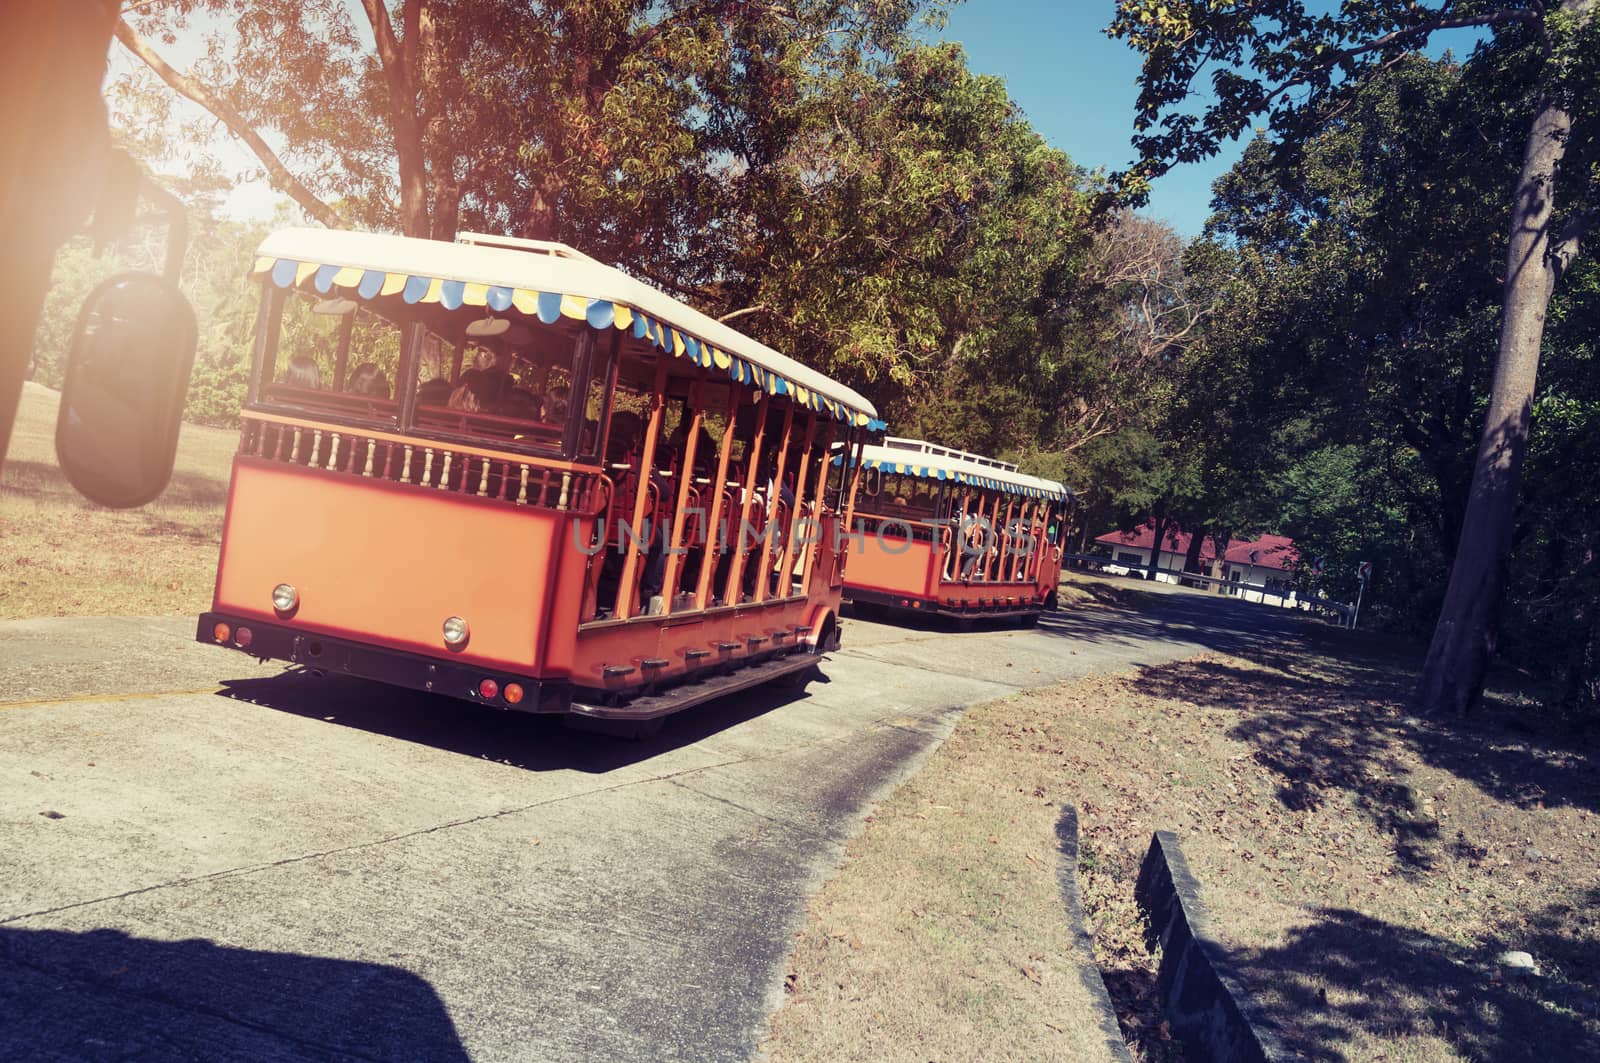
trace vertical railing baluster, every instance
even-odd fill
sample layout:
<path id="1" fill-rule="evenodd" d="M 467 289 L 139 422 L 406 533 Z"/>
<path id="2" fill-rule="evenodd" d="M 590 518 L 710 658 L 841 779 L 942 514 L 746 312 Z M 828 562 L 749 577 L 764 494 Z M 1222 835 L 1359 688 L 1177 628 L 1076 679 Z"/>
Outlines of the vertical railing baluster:
<path id="1" fill-rule="evenodd" d="M 413 451 L 413 447 L 408 444 L 403 446 L 404 454 L 404 462 L 400 482 L 404 484 L 411 484 L 411 464 Z"/>
<path id="2" fill-rule="evenodd" d="M 362 475 L 369 478 L 373 475 L 374 457 L 376 446 L 376 441 L 370 438 L 367 441 L 367 452 Z"/>
<path id="3" fill-rule="evenodd" d="M 520 486 L 516 502 L 517 505 L 527 505 L 527 489 L 529 469 L 525 463 L 520 466 Z"/>
<path id="4" fill-rule="evenodd" d="M 425 458 L 425 463 L 423 472 L 419 483 L 425 486 L 430 484 L 432 475 L 433 455 L 434 453 L 432 448 L 424 448 Z"/>

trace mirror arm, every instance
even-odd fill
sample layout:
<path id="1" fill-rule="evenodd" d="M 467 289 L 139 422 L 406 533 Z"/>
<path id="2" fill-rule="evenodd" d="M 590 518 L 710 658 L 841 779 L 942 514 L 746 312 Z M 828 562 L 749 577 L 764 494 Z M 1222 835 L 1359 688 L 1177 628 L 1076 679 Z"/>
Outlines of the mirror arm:
<path id="1" fill-rule="evenodd" d="M 188 234 L 186 207 L 180 199 L 147 177 L 141 180 L 141 192 L 155 203 L 168 225 L 167 252 L 163 276 L 172 284 L 177 285 L 180 277 L 183 258 L 187 246 Z"/>

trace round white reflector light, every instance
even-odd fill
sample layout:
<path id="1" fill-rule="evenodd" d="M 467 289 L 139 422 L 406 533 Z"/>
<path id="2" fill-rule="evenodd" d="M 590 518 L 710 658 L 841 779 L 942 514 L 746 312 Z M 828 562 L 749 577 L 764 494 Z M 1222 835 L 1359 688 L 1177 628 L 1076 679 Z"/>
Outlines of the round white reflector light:
<path id="1" fill-rule="evenodd" d="M 459 646 L 465 643 L 469 634 L 469 627 L 466 621 L 461 617 L 453 616 L 445 620 L 442 627 L 444 641 L 451 646 Z"/>
<path id="2" fill-rule="evenodd" d="M 271 597 L 275 609 L 281 613 L 287 613 L 293 611 L 298 606 L 298 594 L 295 588 L 287 583 L 282 583 L 273 588 Z"/>

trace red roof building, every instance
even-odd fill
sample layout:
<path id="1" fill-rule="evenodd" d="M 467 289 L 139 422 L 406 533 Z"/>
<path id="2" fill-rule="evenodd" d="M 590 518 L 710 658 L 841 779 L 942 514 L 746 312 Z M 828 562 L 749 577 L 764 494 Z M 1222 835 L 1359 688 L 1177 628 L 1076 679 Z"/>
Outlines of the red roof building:
<path id="1" fill-rule="evenodd" d="M 1222 579 L 1265 587 L 1271 592 L 1286 589 L 1299 556 L 1291 538 L 1277 535 L 1264 535 L 1254 540 L 1229 542 L 1218 577 Z M 1148 522 L 1131 532 L 1113 532 L 1096 537 L 1095 542 L 1109 549 L 1114 563 L 1132 569 L 1149 569 L 1154 542 L 1154 526 Z M 1167 582 L 1176 582 L 1191 544 L 1191 535 L 1172 526 L 1164 533 L 1157 565 L 1157 578 Z M 1200 557 L 1205 572 L 1216 559 L 1216 543 L 1208 537 L 1202 544 Z"/>

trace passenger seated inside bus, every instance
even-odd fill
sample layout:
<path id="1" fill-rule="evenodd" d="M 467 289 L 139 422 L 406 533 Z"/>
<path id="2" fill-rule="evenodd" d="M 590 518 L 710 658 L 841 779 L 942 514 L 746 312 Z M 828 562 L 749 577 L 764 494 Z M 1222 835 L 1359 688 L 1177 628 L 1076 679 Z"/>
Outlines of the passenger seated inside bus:
<path id="1" fill-rule="evenodd" d="M 493 412 L 500 416 L 524 420 L 540 420 L 540 402 L 532 392 L 522 387 L 512 387 L 506 392 Z"/>
<path id="2" fill-rule="evenodd" d="M 446 406 L 454 389 L 450 380 L 442 377 L 435 377 L 421 383 L 417 390 L 417 401 L 418 405 L 439 406 Z"/>
<path id="3" fill-rule="evenodd" d="M 564 423 L 567 417 L 570 400 L 570 388 L 565 385 L 557 385 L 548 391 L 543 402 L 543 419 L 550 423 Z"/>
<path id="4" fill-rule="evenodd" d="M 368 361 L 361 364 L 352 372 L 346 386 L 346 391 L 351 393 L 365 395 L 386 400 L 390 398 L 390 389 L 387 375 L 373 362 Z"/>
<path id="5" fill-rule="evenodd" d="M 310 389 L 321 389 L 321 371 L 315 361 L 308 355 L 300 354 L 291 358 L 287 367 L 278 382 L 289 386 Z"/>
<path id="6" fill-rule="evenodd" d="M 606 446 L 606 462 L 611 465 L 630 464 L 638 459 L 637 451 L 642 440 L 644 426 L 642 419 L 636 414 L 625 410 L 616 412 L 612 415 L 610 430 Z"/>
<path id="7" fill-rule="evenodd" d="M 467 412 L 491 412 L 498 406 L 507 390 L 509 377 L 501 371 L 474 368 L 463 373 L 460 385 L 450 394 L 448 408 Z"/>

